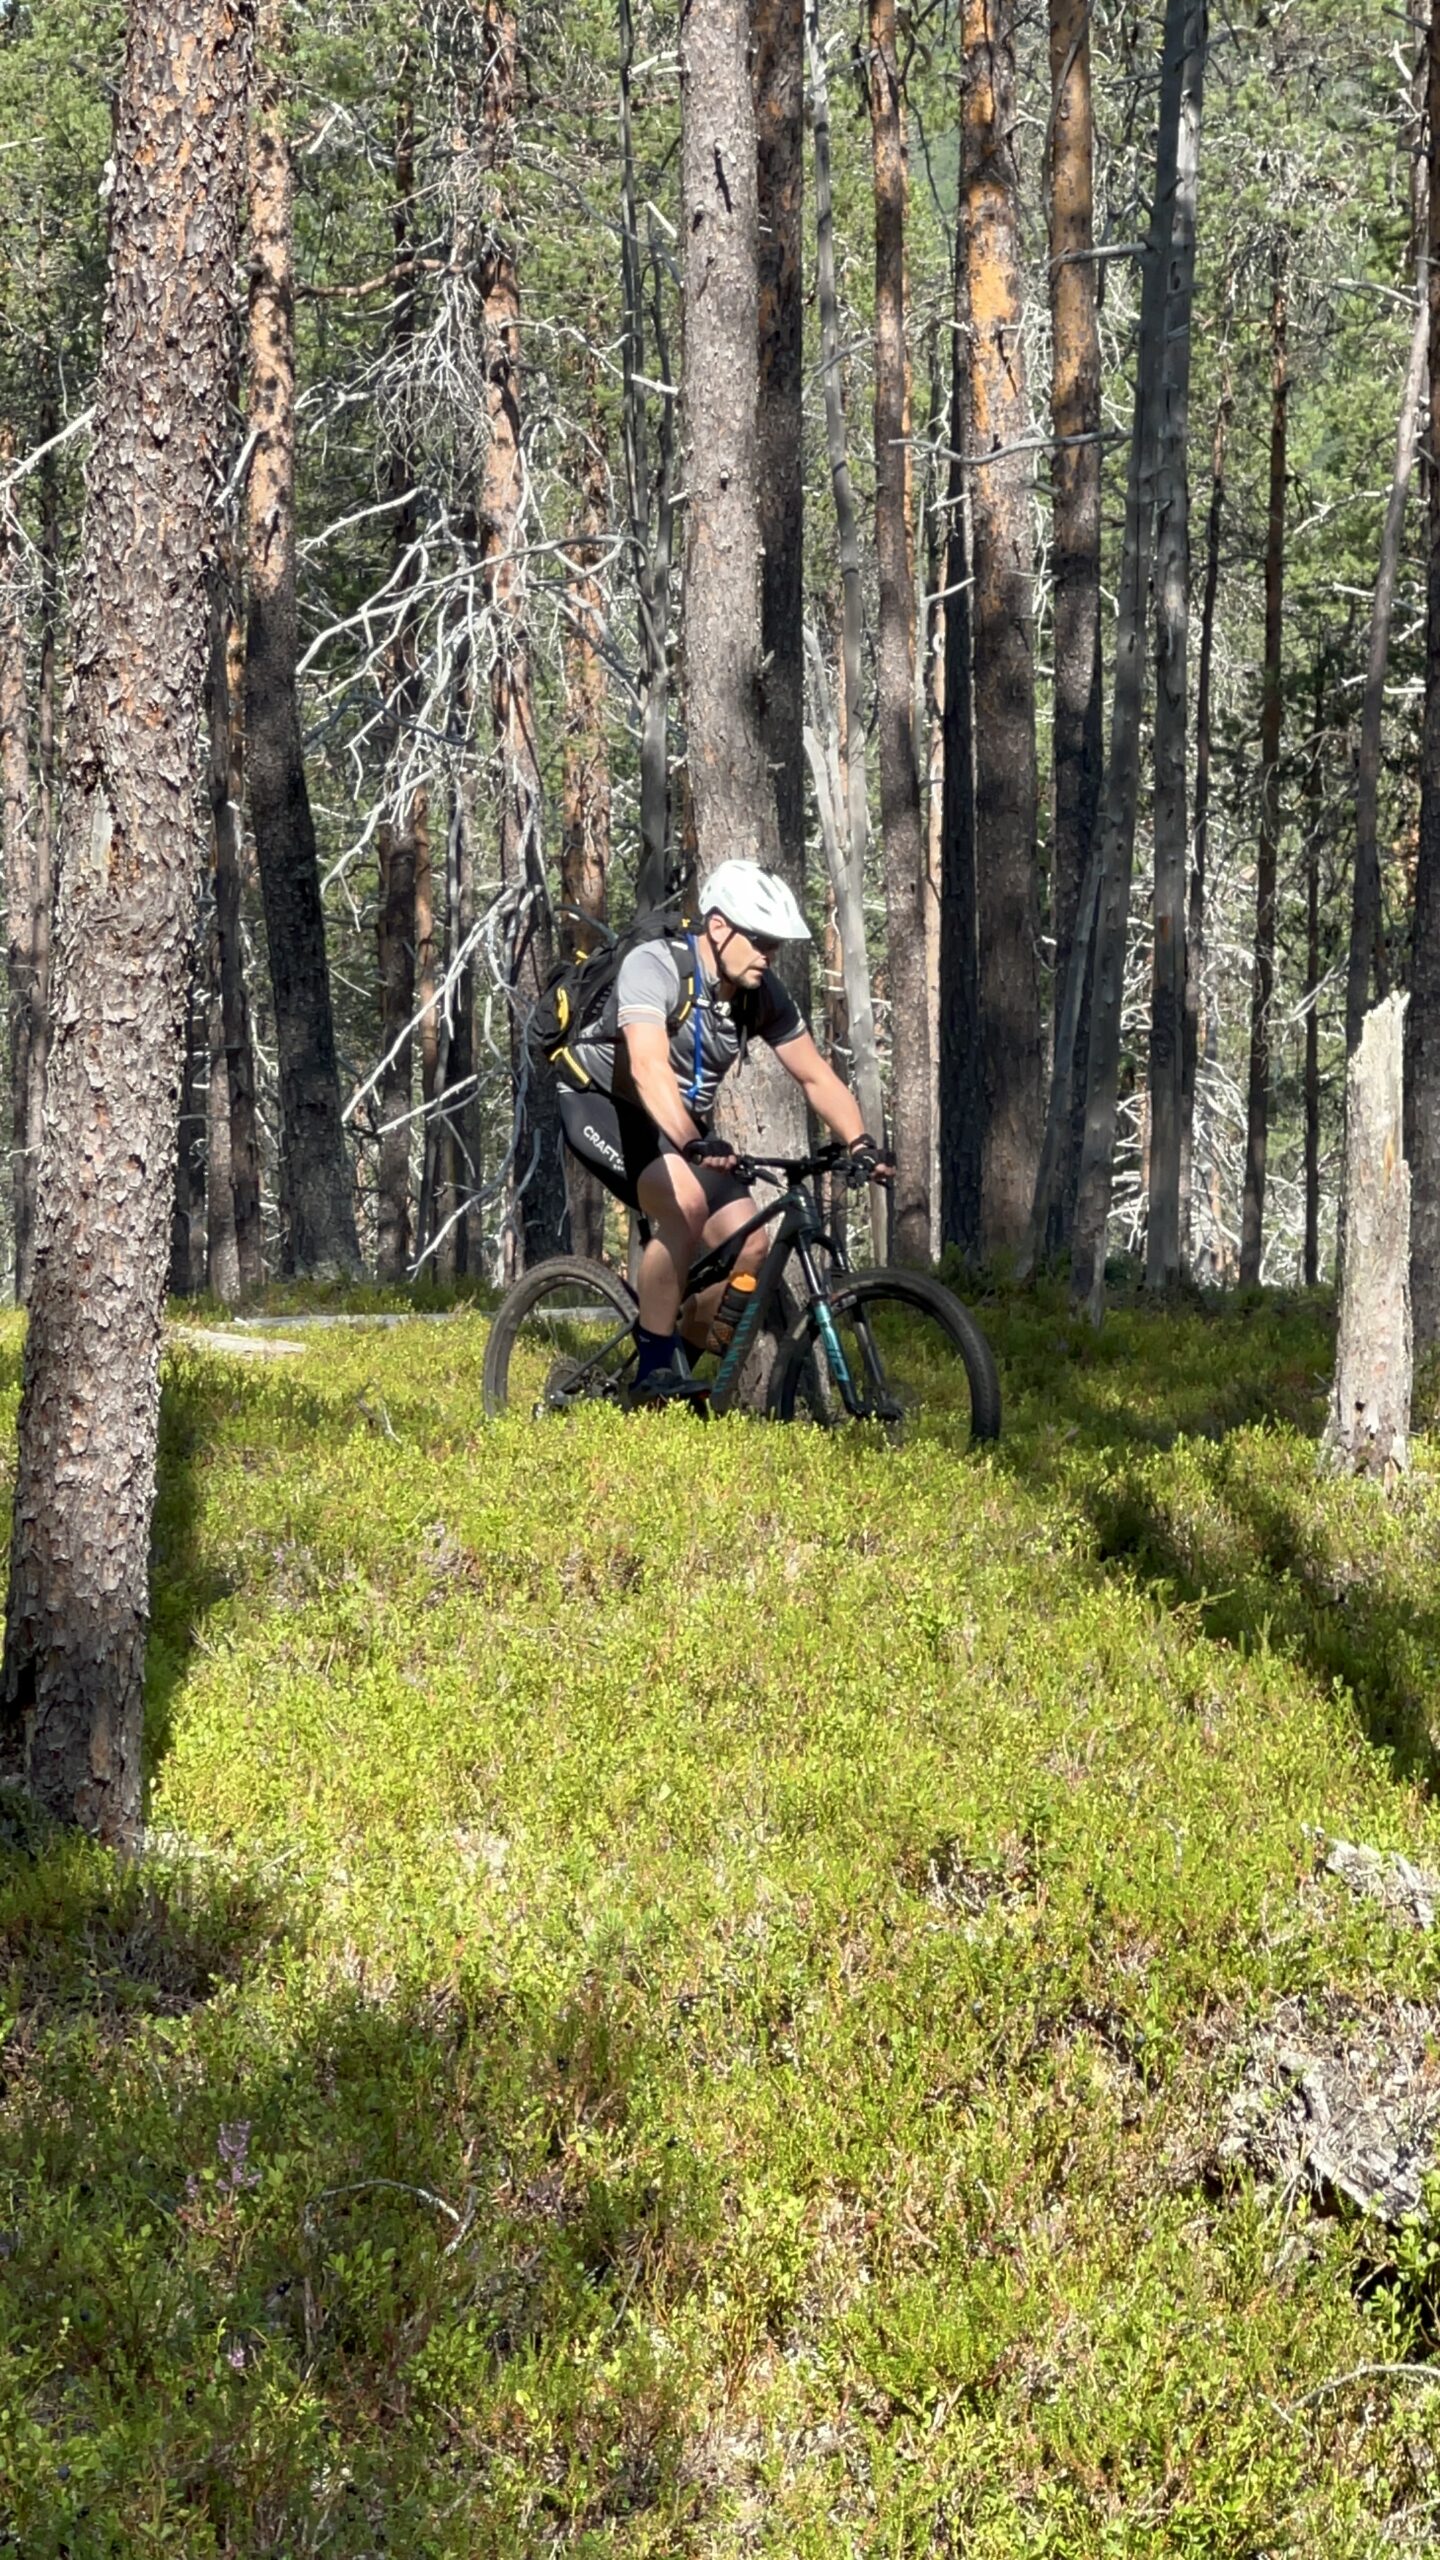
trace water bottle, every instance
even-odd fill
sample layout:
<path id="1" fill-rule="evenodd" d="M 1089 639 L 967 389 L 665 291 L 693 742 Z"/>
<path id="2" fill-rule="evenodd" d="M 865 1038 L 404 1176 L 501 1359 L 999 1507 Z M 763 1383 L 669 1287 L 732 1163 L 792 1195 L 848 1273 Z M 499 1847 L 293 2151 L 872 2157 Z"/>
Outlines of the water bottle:
<path id="1" fill-rule="evenodd" d="M 706 1347 L 710 1352 L 719 1354 L 728 1349 L 739 1324 L 752 1302 L 758 1285 L 757 1276 L 751 1272 L 735 1272 L 731 1277 L 712 1319 Z"/>

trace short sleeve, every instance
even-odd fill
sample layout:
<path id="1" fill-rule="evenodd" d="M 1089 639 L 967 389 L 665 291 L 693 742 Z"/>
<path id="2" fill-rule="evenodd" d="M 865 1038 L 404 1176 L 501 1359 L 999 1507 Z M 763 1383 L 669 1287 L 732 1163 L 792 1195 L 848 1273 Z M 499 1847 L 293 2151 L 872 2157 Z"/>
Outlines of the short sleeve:
<path id="1" fill-rule="evenodd" d="M 805 1033 L 807 1025 L 794 999 L 776 972 L 767 968 L 760 987 L 759 1034 L 772 1049 L 778 1049 Z"/>
<path id="2" fill-rule="evenodd" d="M 678 1011 L 681 984 L 678 965 L 664 940 L 641 942 L 622 962 L 617 981 L 617 1028 L 621 1030 L 636 1022 L 656 1022 L 668 1027 L 671 1016 Z"/>

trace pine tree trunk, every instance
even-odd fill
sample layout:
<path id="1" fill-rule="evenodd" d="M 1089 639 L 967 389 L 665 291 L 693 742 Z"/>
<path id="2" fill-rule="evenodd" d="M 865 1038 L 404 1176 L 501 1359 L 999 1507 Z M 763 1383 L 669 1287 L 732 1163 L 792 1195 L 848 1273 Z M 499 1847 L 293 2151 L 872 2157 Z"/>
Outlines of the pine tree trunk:
<path id="1" fill-rule="evenodd" d="M 1050 0 L 1051 136 L 1049 230 L 1052 339 L 1052 542 L 1054 688 L 1052 756 L 1052 913 L 1055 979 L 1054 1032 L 1058 1040 L 1064 990 L 1081 894 L 1098 817 L 1103 758 L 1103 696 L 1100 634 L 1101 364 L 1096 299 L 1093 215 L 1094 142 L 1090 50 L 1090 0 Z"/>
<path id="2" fill-rule="evenodd" d="M 886 899 L 892 1122 L 896 1169 L 890 1216 L 892 1252 L 901 1260 L 922 1262 L 930 1252 L 930 1052 L 925 923 L 926 868 L 915 730 L 914 580 L 906 248 L 908 172 L 893 0 L 870 0 L 869 80 L 875 191 L 875 538 L 879 591 L 877 646 L 877 726 L 881 827 Z"/>
<path id="3" fill-rule="evenodd" d="M 1425 443 L 1430 454 L 1425 702 L 1422 752 L 1418 863 L 1415 890 L 1406 1055 L 1405 1142 L 1411 1181 L 1410 1278 L 1416 1355 L 1424 1355 L 1440 1342 L 1440 468 L 1434 467 L 1440 433 L 1440 8 L 1432 12 L 1428 44 L 1428 211 L 1429 413 Z"/>
<path id="4" fill-rule="evenodd" d="M 1024 1242 L 1032 1206 L 1041 1144 L 1043 1054 L 1038 963 L 1037 784 L 1033 650 L 1032 469 L 1027 451 L 1030 423 L 1023 345 L 1019 175 L 1014 146 L 1016 119 L 1014 0 L 964 0 L 961 237 L 967 268 L 970 410 L 968 439 L 974 638 L 974 714 L 982 1123 L 982 1250 L 986 1256 Z"/>
<path id="5" fill-rule="evenodd" d="M 3 855 L 9 967 L 9 1033 L 12 1116 L 12 1195 L 15 1249 L 15 1295 L 21 1303 L 34 1211 L 34 1172 L 27 1152 L 30 1043 L 34 1008 L 36 838 L 30 767 L 24 599 L 20 582 L 21 534 L 12 490 L 0 496 L 0 851 Z M 13 465 L 17 444 L 12 423 L 0 423 L 0 473 Z"/>
<path id="6" fill-rule="evenodd" d="M 842 952 L 855 1090 L 869 1130 L 881 1136 L 885 1122 L 863 904 L 869 828 L 862 692 L 863 605 L 859 525 L 848 454 L 840 348 L 834 236 L 828 85 L 819 31 L 818 0 L 809 0 L 806 28 L 815 180 L 816 284 L 828 458 L 834 502 L 841 583 L 840 665 L 836 713 L 840 798 L 833 814 L 833 849 L 827 841 Z M 824 664 L 816 637 L 811 654 L 821 689 Z M 877 1196 L 872 1212 L 879 1253 L 881 1217 Z"/>
<path id="7" fill-rule="evenodd" d="M 484 62 L 477 149 L 489 179 L 491 201 L 478 261 L 483 316 L 487 435 L 480 498 L 482 568 L 495 650 L 490 682 L 495 743 L 506 981 L 511 1011 L 511 1053 L 516 1093 L 516 1211 L 526 1263 L 561 1249 L 567 1221 L 563 1142 L 553 1081 L 531 1069 L 524 1043 L 524 1025 L 554 962 L 552 928 L 541 831 L 542 800 L 527 624 L 524 504 L 525 473 L 521 447 L 522 352 L 518 269 L 500 173 L 514 149 L 517 44 L 515 15 L 503 0 L 479 0 Z"/>
<path id="8" fill-rule="evenodd" d="M 975 822 L 975 762 L 968 478 L 964 458 L 970 411 L 968 275 L 958 230 L 954 294 L 947 520 L 944 723 L 941 787 L 941 881 L 938 1099 L 942 1245 L 954 1246 L 971 1264 L 981 1252 L 981 1108 L 978 911 Z"/>
<path id="9" fill-rule="evenodd" d="M 50 986 L 54 893 L 55 787 L 55 708 L 61 545 L 60 497 L 54 454 L 40 465 L 40 622 L 36 723 L 37 771 L 30 782 L 25 707 L 24 617 L 17 593 L 14 599 L 15 625 L 8 642 L 7 684 L 20 686 L 5 722 L 5 869 L 9 940 L 16 1299 L 28 1303 L 33 1266 L 36 1193 L 42 1136 L 50 1021 Z M 59 420 L 51 356 L 39 423 L 42 443 L 57 431 Z M 6 563 L 18 562 L 18 518 L 7 518 Z M 16 826 L 22 804 L 24 827 Z"/>
<path id="10" fill-rule="evenodd" d="M 1071 1291 L 1097 1323 L 1103 1314 L 1105 1257 L 1114 1157 L 1125 958 L 1139 785 L 1150 571 L 1153 543 L 1158 398 L 1165 323 L 1167 250 L 1172 235 L 1182 91 L 1193 0 L 1166 0 L 1156 153 L 1156 182 L 1144 259 L 1134 408 L 1116 622 L 1114 693 L 1100 832 L 1084 1134 L 1072 1244 Z"/>
<path id="11" fill-rule="evenodd" d="M 1181 1269 L 1181 1176 L 1184 1052 L 1183 1026 L 1186 949 L 1188 653 L 1190 567 L 1188 445 L 1196 202 L 1208 26 L 1207 0 L 1196 0 L 1187 25 L 1172 228 L 1168 248 L 1164 342 L 1158 399 L 1155 539 L 1156 665 L 1154 851 L 1154 926 L 1149 1068 L 1150 1132 L 1146 1282 L 1150 1291 L 1164 1291 L 1178 1283 Z"/>
<path id="12" fill-rule="evenodd" d="M 140 1835 L 143 1685 L 161 1336 L 183 1031 L 202 840 L 197 821 L 204 785 L 200 730 L 217 494 L 226 450 L 230 283 L 238 236 L 254 11 L 242 0 L 132 0 L 115 135 L 110 267 L 87 494 L 74 681 L 67 724 L 55 1021 L 19 1436 L 3 1678 L 3 1759 L 48 1811 L 125 1847 Z"/>
<path id="13" fill-rule="evenodd" d="M 1412 475 L 1431 328 L 1428 256 L 1421 255 L 1417 288 L 1417 314 L 1400 409 L 1392 483 L 1383 528 L 1373 607 L 1356 776 L 1356 847 L 1346 987 L 1346 1054 L 1358 1045 L 1373 978 L 1382 994 L 1382 918 L 1378 839 L 1378 797 L 1383 738 L 1384 695 L 1392 615 L 1410 480 Z"/>
<path id="14" fill-rule="evenodd" d="M 731 857 L 779 866 L 776 806 L 762 731 L 761 554 L 756 432 L 759 368 L 757 148 L 743 0 L 690 0 L 681 22 L 683 269 L 685 324 L 684 482 L 689 500 L 684 629 L 688 773 L 700 877 Z M 762 1133 L 766 1095 L 757 1078 L 741 1070 L 726 1085 L 724 1127 L 739 1143 L 752 1147 Z"/>
<path id="15" fill-rule="evenodd" d="M 1306 1287 L 1315 1288 L 1319 1274 L 1320 1135 L 1319 1000 L 1321 983 L 1320 960 L 1320 828 L 1318 817 L 1308 831 L 1305 862 L 1306 892 L 1305 1048 L 1304 1053 L 1304 1214 L 1303 1274 Z"/>
<path id="16" fill-rule="evenodd" d="M 1212 445 L 1212 482 L 1207 516 L 1205 568 L 1202 596 L 1195 721 L 1195 765 L 1182 1044 L 1180 1207 L 1184 1262 L 1188 1269 L 1194 1257 L 1194 1147 L 1205 941 L 1208 828 L 1212 768 L 1214 643 L 1220 566 L 1220 539 L 1224 509 L 1226 451 L 1233 396 L 1228 352 L 1225 356 Z"/>
<path id="17" fill-rule="evenodd" d="M 208 1056 L 208 992 L 202 972 L 197 969 L 188 988 L 184 1024 L 174 1190 L 172 1195 L 169 1294 L 181 1298 L 198 1294 L 206 1282 L 206 1144 L 208 1105 L 201 1092 L 200 1065 Z"/>
<path id="18" fill-rule="evenodd" d="M 58 459 L 53 453 L 41 464 L 39 477 L 41 593 L 37 696 L 36 855 L 33 889 L 32 961 L 26 1140 L 32 1189 L 39 1177 L 52 1017 L 52 985 L 58 819 L 57 699 L 59 682 L 59 632 L 62 603 L 62 513 Z M 20 1266 L 21 1293 L 28 1304 L 33 1264 L 35 1226 L 33 1213 Z M 57 430 L 59 419 L 58 393 L 46 399 L 41 414 L 42 440 Z"/>
<path id="19" fill-rule="evenodd" d="M 294 177 L 286 131 L 282 67 L 283 0 L 264 0 L 260 37 L 266 64 L 251 137 L 249 194 L 251 426 L 256 442 L 248 478 L 248 585 L 246 717 L 250 805 L 263 898 L 279 1062 L 284 1268 L 300 1274 L 359 1273 L 351 1174 L 344 1140 L 317 846 L 307 783 L 298 705 L 295 490 Z"/>
<path id="20" fill-rule="evenodd" d="M 237 750 L 229 683 L 229 654 L 232 636 L 231 583 L 222 566 L 211 581 L 207 686 L 213 901 L 204 959 L 205 1023 L 209 1075 L 206 1109 L 206 1286 L 224 1304 L 236 1304 L 242 1294 L 231 1071 L 227 1037 L 225 938 L 228 932 L 238 941 L 239 869 L 239 778 L 234 771 Z M 244 1006 L 243 974 L 239 981 L 240 1004 Z M 227 905 L 233 877 L 233 910 Z M 248 1018 L 243 1035 L 248 1052 Z M 237 948 L 232 965 L 240 965 Z"/>
<path id="21" fill-rule="evenodd" d="M 1270 464 L 1264 577 L 1265 622 L 1261 748 L 1261 791 L 1244 1187 L 1239 1278 L 1242 1287 L 1259 1285 L 1262 1269 L 1270 1091 L 1270 1010 L 1273 997 L 1280 814 L 1279 771 L 1283 709 L 1282 676 L 1285 501 L 1287 470 L 1288 362 L 1287 340 L 1288 292 L 1286 243 L 1277 240 L 1272 259 Z"/>

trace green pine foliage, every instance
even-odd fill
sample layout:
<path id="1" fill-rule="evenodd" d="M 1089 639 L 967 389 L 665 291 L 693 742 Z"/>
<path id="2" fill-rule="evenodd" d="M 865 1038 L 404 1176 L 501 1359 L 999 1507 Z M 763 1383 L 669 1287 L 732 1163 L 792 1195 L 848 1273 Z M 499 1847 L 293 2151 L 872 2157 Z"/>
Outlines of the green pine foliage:
<path id="1" fill-rule="evenodd" d="M 1324 2555 L 1420 2550 L 1434 2494 L 1435 2223 L 1387 2237 L 1225 2165 L 1219 2140 L 1249 2036 L 1285 1996 L 1374 2017 L 1434 1992 L 1433 1942 L 1315 1870 L 1317 1832 L 1440 1859 L 1431 1788 L 1440 1643 L 1432 1580 L 1440 1501 L 1429 1449 L 1400 1502 L 1315 1478 L 1313 1437 L 1331 1343 L 1318 1301 L 1120 1314 L 1098 1339 L 1051 1296 L 984 1309 L 1006 1373 L 1008 1436 L 979 1461 L 674 1415 L 482 1422 L 483 1315 L 310 1335 L 304 1355 L 244 1361 L 179 1347 L 167 1366 L 150 1673 L 151 1849 L 128 1871 L 9 1812 L 0 1881 L 0 2531 L 31 2560 L 149 2554 L 690 2555 Z"/>

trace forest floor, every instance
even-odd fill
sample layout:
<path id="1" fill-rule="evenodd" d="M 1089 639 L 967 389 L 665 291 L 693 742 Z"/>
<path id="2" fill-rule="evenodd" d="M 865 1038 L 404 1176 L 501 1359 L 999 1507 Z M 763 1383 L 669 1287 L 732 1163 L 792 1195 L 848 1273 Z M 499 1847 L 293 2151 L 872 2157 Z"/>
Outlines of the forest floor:
<path id="1" fill-rule="evenodd" d="M 984 1305 L 1007 1394 L 1006 1438 L 981 1458 L 665 1415 L 482 1420 L 483 1311 L 389 1329 L 325 1328 L 273 1362 L 178 1343 L 167 1360 L 150 1676 L 151 1848 L 129 1872 L 8 1814 L 0 1875 L 0 2546 L 39 2560 L 156 2553 L 527 2560 L 533 2555 L 1191 2555 L 1220 2560 L 1433 2552 L 1440 2503 L 1440 2252 L 1440 1988 L 1427 1868 L 1440 1868 L 1440 1446 L 1425 1443 L 1398 1499 L 1315 1478 L 1330 1318 L 1319 1300 L 1113 1315 L 1098 1338 L 1047 1296 Z M 15 1324 L 2 1337 L 7 1431 L 18 1391 Z M 1347 1860 L 1336 1840 L 1412 1862 Z"/>

